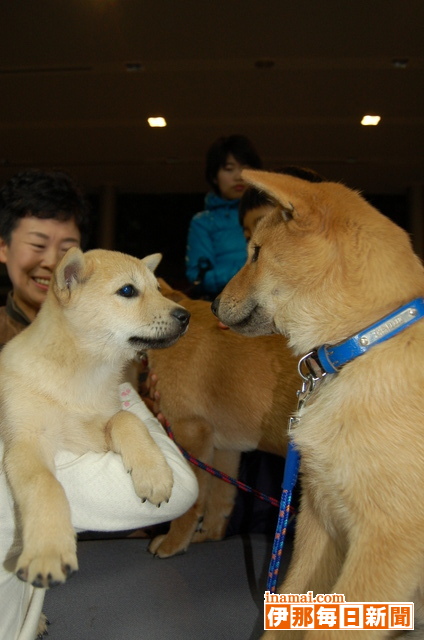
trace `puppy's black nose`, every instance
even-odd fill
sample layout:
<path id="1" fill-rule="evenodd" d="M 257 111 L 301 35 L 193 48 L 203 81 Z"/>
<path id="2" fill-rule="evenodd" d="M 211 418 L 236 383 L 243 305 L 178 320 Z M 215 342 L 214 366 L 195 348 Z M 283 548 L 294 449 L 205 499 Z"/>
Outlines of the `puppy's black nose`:
<path id="1" fill-rule="evenodd" d="M 211 305 L 211 309 L 215 316 L 219 315 L 218 314 L 218 311 L 220 299 L 219 295 L 212 303 Z"/>
<path id="2" fill-rule="evenodd" d="M 189 322 L 190 316 L 191 314 L 185 309 L 181 307 L 177 307 L 171 312 L 171 316 L 173 316 L 181 325 L 183 327 L 187 326 Z"/>

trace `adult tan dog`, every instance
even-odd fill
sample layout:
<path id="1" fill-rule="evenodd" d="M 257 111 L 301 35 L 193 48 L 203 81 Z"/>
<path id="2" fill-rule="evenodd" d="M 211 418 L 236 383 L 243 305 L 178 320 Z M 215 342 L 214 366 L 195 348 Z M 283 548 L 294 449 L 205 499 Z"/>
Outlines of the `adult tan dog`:
<path id="1" fill-rule="evenodd" d="M 149 352 L 149 364 L 158 378 L 157 388 L 161 395 L 160 408 L 172 426 L 176 441 L 194 456 L 233 477 L 237 476 L 241 451 L 259 449 L 285 456 L 287 443 L 286 430 L 288 417 L 296 406 L 296 390 L 299 385 L 296 359 L 291 355 L 283 336 L 258 337 L 250 340 L 231 332 L 220 329 L 207 301 L 190 299 L 161 282 L 162 293 L 185 307 L 191 313 L 190 328 L 183 340 L 166 350 Z M 161 557 L 167 557 L 187 550 L 191 541 L 215 540 L 223 538 L 234 503 L 236 491 L 234 486 L 212 476 L 205 471 L 193 467 L 199 484 L 199 498 L 187 513 L 172 522 L 168 534 L 155 537 L 148 550 Z"/>
<path id="2" fill-rule="evenodd" d="M 278 591 L 282 593 L 339 593 L 351 602 L 401 602 L 415 600 L 417 616 L 422 620 L 424 579 L 424 366 L 424 322 L 420 319 L 386 341 L 379 343 L 342 367 L 339 373 L 327 374 L 309 402 L 299 413 L 299 421 L 293 430 L 293 439 L 301 454 L 302 490 L 301 509 L 297 524 L 294 555 L 287 577 Z M 260 222 L 251 240 L 247 263 L 226 287 L 212 306 L 220 319 L 231 328 L 246 335 L 285 334 L 294 353 L 301 356 L 325 344 L 335 345 L 424 294 L 424 270 L 413 251 L 406 233 L 368 204 L 360 195 L 337 183 L 311 184 L 293 177 L 245 170 L 244 179 L 275 198 L 275 210 Z M 304 637 L 334 640 L 346 637 L 347 631 L 309 631 Z M 361 631 L 362 637 L 375 640 L 388 637 L 388 631 Z M 281 632 L 269 631 L 267 638 Z"/>
<path id="3" fill-rule="evenodd" d="M 121 409 L 118 387 L 124 366 L 140 349 L 165 347 L 174 343 L 188 328 L 189 312 L 161 296 L 153 272 L 162 256 L 156 254 L 140 260 L 117 252 L 97 250 L 84 254 L 76 247 L 67 252 L 56 268 L 46 300 L 33 323 L 5 346 L 0 356 L 0 433 L 5 445 L 4 465 L 21 520 L 23 548 L 16 566 L 17 576 L 40 588 L 64 582 L 67 576 L 77 569 L 75 534 L 71 523 L 69 506 L 64 492 L 54 473 L 54 456 L 59 447 L 79 454 L 91 450 L 100 452 L 110 449 L 121 454 L 126 469 L 130 472 L 137 496 L 156 504 L 169 499 L 173 483 L 172 471 L 141 420 L 132 413 Z"/>

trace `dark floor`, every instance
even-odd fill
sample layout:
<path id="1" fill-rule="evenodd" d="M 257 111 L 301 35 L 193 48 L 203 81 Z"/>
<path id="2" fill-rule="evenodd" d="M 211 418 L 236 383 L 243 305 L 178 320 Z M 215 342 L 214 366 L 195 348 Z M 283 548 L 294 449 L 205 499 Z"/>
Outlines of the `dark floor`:
<path id="1" fill-rule="evenodd" d="M 263 631 L 263 597 L 273 538 L 262 534 L 232 536 L 222 541 L 192 545 L 186 554 L 163 560 L 151 556 L 147 550 L 148 541 L 143 539 L 92 540 L 79 542 L 79 556 L 80 570 L 67 584 L 47 592 L 44 610 L 50 621 L 49 640 L 191 640 L 256 640 Z M 281 571 L 283 576 L 290 556 L 291 541 L 287 540 Z"/>

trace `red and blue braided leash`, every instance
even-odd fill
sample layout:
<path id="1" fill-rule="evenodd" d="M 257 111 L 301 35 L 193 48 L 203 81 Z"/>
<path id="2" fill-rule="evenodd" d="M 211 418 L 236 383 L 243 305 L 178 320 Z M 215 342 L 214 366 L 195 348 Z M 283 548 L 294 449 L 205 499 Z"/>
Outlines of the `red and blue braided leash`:
<path id="1" fill-rule="evenodd" d="M 169 437 L 176 443 L 184 457 L 191 463 L 206 471 L 212 475 L 238 487 L 240 489 L 246 492 L 250 492 L 258 498 L 271 504 L 277 508 L 280 504 L 278 500 L 250 487 L 244 483 L 207 464 L 191 455 L 191 454 L 177 443 L 171 427 L 167 421 L 165 427 Z"/>
<path id="2" fill-rule="evenodd" d="M 284 470 L 284 475 L 282 485 L 282 491 L 279 514 L 268 573 L 266 589 L 271 593 L 275 592 L 285 539 L 291 507 L 292 494 L 297 481 L 300 462 L 300 456 L 292 441 L 289 441 L 288 450 Z"/>
<path id="3" fill-rule="evenodd" d="M 192 464 L 225 481 L 236 486 L 242 490 L 251 493 L 260 499 L 268 502 L 274 506 L 279 508 L 279 515 L 277 523 L 268 575 L 266 590 L 272 593 L 275 591 L 289 517 L 295 510 L 291 507 L 292 493 L 296 484 L 299 465 L 299 454 L 290 441 L 285 465 L 282 486 L 282 493 L 280 501 L 267 495 L 224 473 L 194 457 L 177 443 L 170 424 L 166 421 L 165 428 L 169 437 L 176 443 L 184 457 Z"/>

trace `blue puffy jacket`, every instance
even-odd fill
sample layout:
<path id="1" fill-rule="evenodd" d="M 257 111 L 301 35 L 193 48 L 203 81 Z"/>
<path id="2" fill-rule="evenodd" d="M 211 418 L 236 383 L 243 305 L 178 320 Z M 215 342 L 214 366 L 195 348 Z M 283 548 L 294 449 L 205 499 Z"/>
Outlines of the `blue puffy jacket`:
<path id="1" fill-rule="evenodd" d="M 238 210 L 239 200 L 226 200 L 211 192 L 205 197 L 205 206 L 206 210 L 195 215 L 192 219 L 189 226 L 186 256 L 186 274 L 189 281 L 193 283 L 198 280 L 203 261 L 209 261 L 211 267 L 205 273 L 203 279 L 203 290 L 211 297 L 219 294 L 227 283 L 244 264 L 247 257 L 247 244 L 238 217 Z"/>

